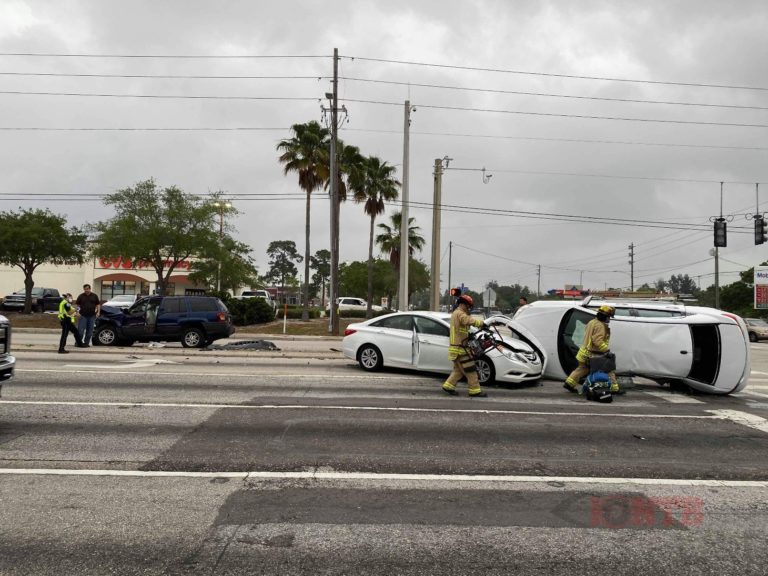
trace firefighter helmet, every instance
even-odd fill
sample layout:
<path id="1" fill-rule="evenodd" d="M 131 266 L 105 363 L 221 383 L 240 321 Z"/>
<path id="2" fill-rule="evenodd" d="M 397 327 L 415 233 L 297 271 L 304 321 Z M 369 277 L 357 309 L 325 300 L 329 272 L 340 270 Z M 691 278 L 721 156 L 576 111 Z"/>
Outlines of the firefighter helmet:
<path id="1" fill-rule="evenodd" d="M 598 309 L 598 313 L 599 312 L 606 315 L 612 318 L 615 314 L 615 308 L 609 305 L 605 305 L 601 305 Z"/>
<path id="2" fill-rule="evenodd" d="M 457 300 L 457 304 L 464 303 L 470 308 L 474 307 L 473 306 L 473 300 L 471 296 L 467 294 L 462 294 L 464 295 L 459 296 Z"/>

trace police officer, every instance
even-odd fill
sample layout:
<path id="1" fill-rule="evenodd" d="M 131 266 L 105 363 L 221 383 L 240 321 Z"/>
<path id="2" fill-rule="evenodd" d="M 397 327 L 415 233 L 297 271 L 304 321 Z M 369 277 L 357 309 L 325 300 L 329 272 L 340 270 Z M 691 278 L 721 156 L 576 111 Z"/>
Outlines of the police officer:
<path id="1" fill-rule="evenodd" d="M 604 354 L 610 351 L 610 318 L 615 315 L 615 309 L 608 305 L 601 305 L 598 309 L 596 318 L 591 320 L 586 327 L 583 342 L 576 356 L 579 363 L 578 367 L 567 377 L 563 387 L 567 390 L 575 393 L 579 392 L 579 383 L 581 379 L 589 374 L 589 359 L 596 354 Z M 615 373 L 612 371 L 608 373 L 611 383 L 610 393 L 619 393 L 619 388 Z"/>
<path id="2" fill-rule="evenodd" d="M 457 395 L 456 384 L 462 377 L 466 377 L 468 384 L 468 397 L 487 397 L 486 393 L 482 391 L 478 379 L 475 363 L 468 351 L 466 345 L 470 326 L 481 328 L 484 324 L 482 320 L 472 318 L 469 313 L 473 305 L 473 299 L 468 295 L 460 295 L 450 321 L 450 343 L 448 353 L 449 360 L 453 361 L 453 370 L 441 388 L 450 395 Z"/>
<path id="3" fill-rule="evenodd" d="M 81 337 L 76 325 L 75 317 L 76 313 L 74 306 L 72 304 L 72 294 L 65 293 L 59 305 L 59 311 L 58 316 L 62 329 L 58 353 L 63 354 L 70 353 L 65 349 L 67 336 L 70 331 L 74 334 L 76 347 L 84 347 L 81 341 Z"/>

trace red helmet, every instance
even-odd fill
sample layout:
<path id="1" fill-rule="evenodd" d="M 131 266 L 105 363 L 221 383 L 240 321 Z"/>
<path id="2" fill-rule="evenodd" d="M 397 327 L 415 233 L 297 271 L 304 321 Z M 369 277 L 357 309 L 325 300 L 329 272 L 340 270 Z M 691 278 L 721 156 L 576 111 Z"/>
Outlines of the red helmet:
<path id="1" fill-rule="evenodd" d="M 457 300 L 458 303 L 462 303 L 462 301 L 467 304 L 468 307 L 472 308 L 473 306 L 473 300 L 471 296 L 467 294 L 462 294 L 464 295 L 459 296 Z"/>

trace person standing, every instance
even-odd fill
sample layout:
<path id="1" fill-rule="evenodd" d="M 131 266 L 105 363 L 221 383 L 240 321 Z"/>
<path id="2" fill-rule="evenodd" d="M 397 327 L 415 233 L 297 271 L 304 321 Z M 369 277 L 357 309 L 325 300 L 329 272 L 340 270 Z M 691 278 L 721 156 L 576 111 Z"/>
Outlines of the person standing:
<path id="1" fill-rule="evenodd" d="M 450 343 L 448 353 L 449 360 L 453 361 L 453 370 L 441 388 L 449 395 L 457 395 L 456 384 L 463 376 L 467 379 L 469 397 L 487 397 L 487 393 L 483 392 L 479 383 L 475 363 L 466 346 L 466 342 L 469 336 L 469 326 L 482 327 L 484 323 L 481 319 L 474 319 L 469 313 L 473 305 L 473 299 L 468 295 L 462 295 L 457 298 L 457 303 L 450 320 Z"/>
<path id="2" fill-rule="evenodd" d="M 98 317 L 100 312 L 100 298 L 96 294 L 92 292 L 89 284 L 83 285 L 83 293 L 77 297 L 76 304 L 79 308 L 80 318 L 78 322 L 78 330 L 83 339 L 82 341 L 83 347 L 89 347 L 91 343 L 96 317 Z"/>
<path id="3" fill-rule="evenodd" d="M 566 379 L 563 387 L 570 392 L 578 393 L 580 380 L 590 373 L 589 360 L 592 356 L 605 354 L 610 351 L 610 318 L 614 316 L 616 310 L 610 305 L 601 305 L 598 309 L 596 318 L 587 323 L 582 344 L 576 356 L 579 364 Z M 610 393 L 619 393 L 619 386 L 614 370 L 608 373 L 611 383 Z"/>
<path id="4" fill-rule="evenodd" d="M 75 318 L 76 313 L 75 308 L 72 303 L 72 294 L 65 293 L 59 305 L 59 311 L 58 316 L 62 329 L 58 353 L 63 354 L 70 353 L 65 349 L 68 332 L 73 332 L 75 339 L 76 347 L 83 347 L 78 329 L 76 325 Z"/>

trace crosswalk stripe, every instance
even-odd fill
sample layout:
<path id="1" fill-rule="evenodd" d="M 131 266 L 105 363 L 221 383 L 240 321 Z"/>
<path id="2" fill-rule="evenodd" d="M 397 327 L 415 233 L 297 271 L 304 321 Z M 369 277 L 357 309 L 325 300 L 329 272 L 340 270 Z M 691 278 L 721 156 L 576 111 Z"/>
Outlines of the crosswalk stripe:
<path id="1" fill-rule="evenodd" d="M 668 402 L 676 404 L 703 404 L 707 402 L 687 396 L 668 392 L 654 391 L 646 391 L 643 393 L 660 398 Z"/>

